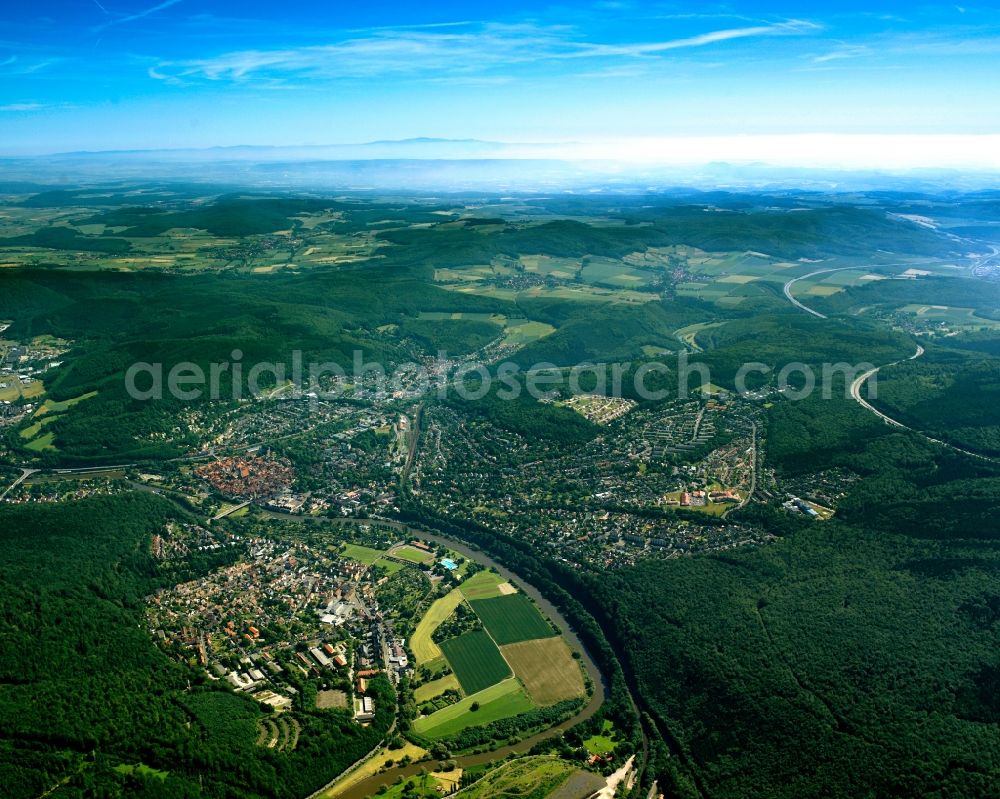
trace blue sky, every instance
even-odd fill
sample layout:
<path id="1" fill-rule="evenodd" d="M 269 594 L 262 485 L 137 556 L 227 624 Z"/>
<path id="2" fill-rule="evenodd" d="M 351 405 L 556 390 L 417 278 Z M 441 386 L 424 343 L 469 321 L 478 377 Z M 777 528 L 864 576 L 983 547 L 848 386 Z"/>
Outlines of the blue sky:
<path id="1" fill-rule="evenodd" d="M 214 2 L 210 0 L 6 0 L 0 8 L 0 153 L 101 149 L 345 143 L 424 136 L 530 142 L 775 134 L 1000 134 L 1000 8 L 969 4 L 870 4 L 738 3 L 727 4 L 603 2 L 567 5 L 515 2 Z"/>

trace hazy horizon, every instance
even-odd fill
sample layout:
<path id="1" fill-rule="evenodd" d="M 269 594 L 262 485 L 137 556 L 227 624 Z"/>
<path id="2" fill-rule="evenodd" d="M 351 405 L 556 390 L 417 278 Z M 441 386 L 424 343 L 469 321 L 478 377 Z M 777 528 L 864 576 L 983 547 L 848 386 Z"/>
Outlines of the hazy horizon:
<path id="1" fill-rule="evenodd" d="M 647 163 L 762 162 L 783 167 L 1000 169 L 1000 84 L 1000 10 L 981 6 L 914 7 L 898 2 L 841 6 L 837 10 L 747 2 L 724 6 L 606 2 L 575 8 L 521 2 L 504 5 L 440 3 L 418 8 L 396 3 L 366 4 L 363 8 L 308 8 L 308 24 L 269 4 L 220 1 L 207 7 L 184 0 L 109 3 L 94 0 L 48 8 L 9 5 L 0 12 L 0 154 L 13 157 L 94 150 L 155 150 L 245 146 L 262 147 L 344 146 L 422 137 L 501 142 L 505 157 L 552 157 L 552 151 L 569 149 L 569 160 L 610 159 Z"/>

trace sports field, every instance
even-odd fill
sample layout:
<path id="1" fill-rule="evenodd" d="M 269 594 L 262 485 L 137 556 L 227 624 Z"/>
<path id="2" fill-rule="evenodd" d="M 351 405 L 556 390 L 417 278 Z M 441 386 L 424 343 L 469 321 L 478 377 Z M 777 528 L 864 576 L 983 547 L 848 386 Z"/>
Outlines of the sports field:
<path id="1" fill-rule="evenodd" d="M 531 698 L 537 705 L 545 706 L 584 695 L 585 689 L 580 666 L 561 637 L 551 637 L 506 645 L 501 650 L 516 675 L 525 685 Z"/>
<path id="2" fill-rule="evenodd" d="M 443 642 L 441 648 L 466 694 L 470 695 L 493 685 L 511 675 L 510 669 L 497 647 L 486 633 L 480 630 L 476 630 Z"/>
<path id="3" fill-rule="evenodd" d="M 422 665 L 442 655 L 441 649 L 432 639 L 432 635 L 437 628 L 455 609 L 463 600 L 462 590 L 455 588 L 448 594 L 432 603 L 430 607 L 418 624 L 416 629 L 411 637 L 410 645 L 418 665 Z"/>
<path id="4" fill-rule="evenodd" d="M 408 545 L 403 545 L 388 551 L 390 556 L 413 563 L 418 564 L 428 563 L 434 560 L 434 554 Z"/>
<path id="5" fill-rule="evenodd" d="M 434 713 L 429 716 L 416 719 L 413 723 L 413 730 L 419 734 L 432 738 L 440 738 L 453 735 L 469 727 L 478 726 L 532 710 L 534 706 L 527 694 L 517 679 L 510 678 Z M 474 712 L 471 708 L 474 703 L 479 706 Z"/>
<path id="6" fill-rule="evenodd" d="M 483 599 L 500 596 L 499 584 L 506 582 L 504 578 L 492 571 L 480 571 L 461 584 L 460 589 L 467 600 Z"/>
<path id="7" fill-rule="evenodd" d="M 529 640 L 553 636 L 557 634 L 541 615 L 529 598 L 522 594 L 514 594 L 472 601 L 471 605 L 482 621 L 488 632 L 499 645 L 509 644 Z"/>

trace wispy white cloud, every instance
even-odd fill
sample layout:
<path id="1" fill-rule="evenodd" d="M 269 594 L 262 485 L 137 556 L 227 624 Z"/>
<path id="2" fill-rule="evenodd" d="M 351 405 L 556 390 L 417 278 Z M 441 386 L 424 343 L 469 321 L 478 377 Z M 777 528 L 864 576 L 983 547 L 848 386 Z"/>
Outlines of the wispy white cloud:
<path id="1" fill-rule="evenodd" d="M 785 22 L 765 25 L 719 30 L 693 36 L 664 41 L 621 45 L 592 45 L 583 49 L 575 55 L 579 57 L 606 56 L 640 56 L 660 53 L 678 49 L 698 47 L 739 39 L 787 35 L 800 35 L 821 30 L 821 26 L 813 23 L 797 20 L 792 20 Z"/>
<path id="2" fill-rule="evenodd" d="M 819 64 L 848 59 L 863 57 L 871 54 L 871 48 L 861 45 L 841 45 L 841 46 L 826 53 L 816 56 L 812 58 L 812 63 Z"/>
<path id="3" fill-rule="evenodd" d="M 164 0 L 158 4 L 138 12 L 119 17 L 113 17 L 104 23 L 93 28 L 93 32 L 99 32 L 111 27 L 137 21 L 156 13 L 167 9 L 181 2 L 183 0 Z M 108 13 L 106 9 L 98 3 L 98 6 L 106 13 Z"/>
<path id="4" fill-rule="evenodd" d="M 367 30 L 328 44 L 273 50 L 258 49 L 235 51 L 208 58 L 179 61 L 162 61 L 149 71 L 151 77 L 171 82 L 203 80 L 241 82 L 288 78 L 361 78 L 386 76 L 452 78 L 489 74 L 491 70 L 544 61 L 554 62 L 587 59 L 607 67 L 637 59 L 655 58 L 676 50 L 707 47 L 736 40 L 766 37 L 811 35 L 821 29 L 816 24 L 796 19 L 769 24 L 717 30 L 686 37 L 634 43 L 601 43 L 582 38 L 567 26 L 544 26 L 531 23 L 510 24 L 492 23 L 451 25 L 439 28 L 382 28 Z"/>
<path id="5" fill-rule="evenodd" d="M 38 103 L 11 103 L 13 104 L 0 105 L 0 112 L 27 112 L 40 110 L 46 107 L 45 105 Z"/>
<path id="6" fill-rule="evenodd" d="M 0 68 L 6 75 L 30 76 L 44 71 L 67 60 L 61 56 L 55 56 L 41 57 L 37 55 L 31 55 L 27 57 L 15 55 L 11 55 L 0 61 Z"/>

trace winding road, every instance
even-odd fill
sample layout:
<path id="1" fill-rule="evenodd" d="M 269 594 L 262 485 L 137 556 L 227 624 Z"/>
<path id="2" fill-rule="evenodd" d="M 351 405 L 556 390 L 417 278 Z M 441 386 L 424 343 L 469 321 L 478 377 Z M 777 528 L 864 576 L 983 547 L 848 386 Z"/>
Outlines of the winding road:
<path id="1" fill-rule="evenodd" d="M 853 381 L 850 389 L 851 397 L 864 408 L 878 417 L 887 424 L 894 427 L 916 433 L 928 441 L 968 456 L 990 462 L 998 462 L 1000 459 L 980 454 L 960 447 L 943 440 L 931 436 L 919 430 L 912 428 L 878 409 L 861 395 L 861 388 L 881 369 L 921 357 L 925 351 L 922 346 L 917 345 L 916 352 L 908 358 L 868 370 Z"/>
<path id="2" fill-rule="evenodd" d="M 850 267 L 844 267 L 821 269 L 792 279 L 785 283 L 783 290 L 786 297 L 793 305 L 806 312 L 821 319 L 827 319 L 828 317 L 822 313 L 805 305 L 794 297 L 791 291 L 791 287 L 797 282 L 822 274 L 844 271 L 862 269 L 863 267 L 854 266 Z"/>
<path id="3" fill-rule="evenodd" d="M 971 457 L 991 462 L 1000 462 L 1000 459 L 979 454 L 934 437 L 908 426 L 878 409 L 861 395 L 861 388 L 883 368 L 896 365 L 907 360 L 914 360 L 922 356 L 925 351 L 921 345 L 917 345 L 916 352 L 911 356 L 867 371 L 855 379 L 850 388 L 851 397 L 864 408 L 881 419 L 884 423 L 897 428 L 914 432 L 931 442 Z M 828 317 L 820 312 L 803 304 L 793 296 L 791 288 L 795 283 L 817 275 L 861 268 L 854 266 L 818 270 L 792 279 L 785 283 L 783 290 L 786 297 L 794 306 L 818 318 L 827 319 Z M 899 266 L 904 264 L 890 265 Z"/>
<path id="4" fill-rule="evenodd" d="M 877 409 L 861 395 L 861 389 L 869 380 L 883 368 L 896 365 L 906 360 L 914 360 L 922 356 L 926 350 L 918 344 L 916 352 L 908 358 L 868 370 L 854 380 L 850 388 L 851 397 L 863 407 L 883 420 L 887 424 L 898 428 L 910 430 L 908 426 Z"/>

